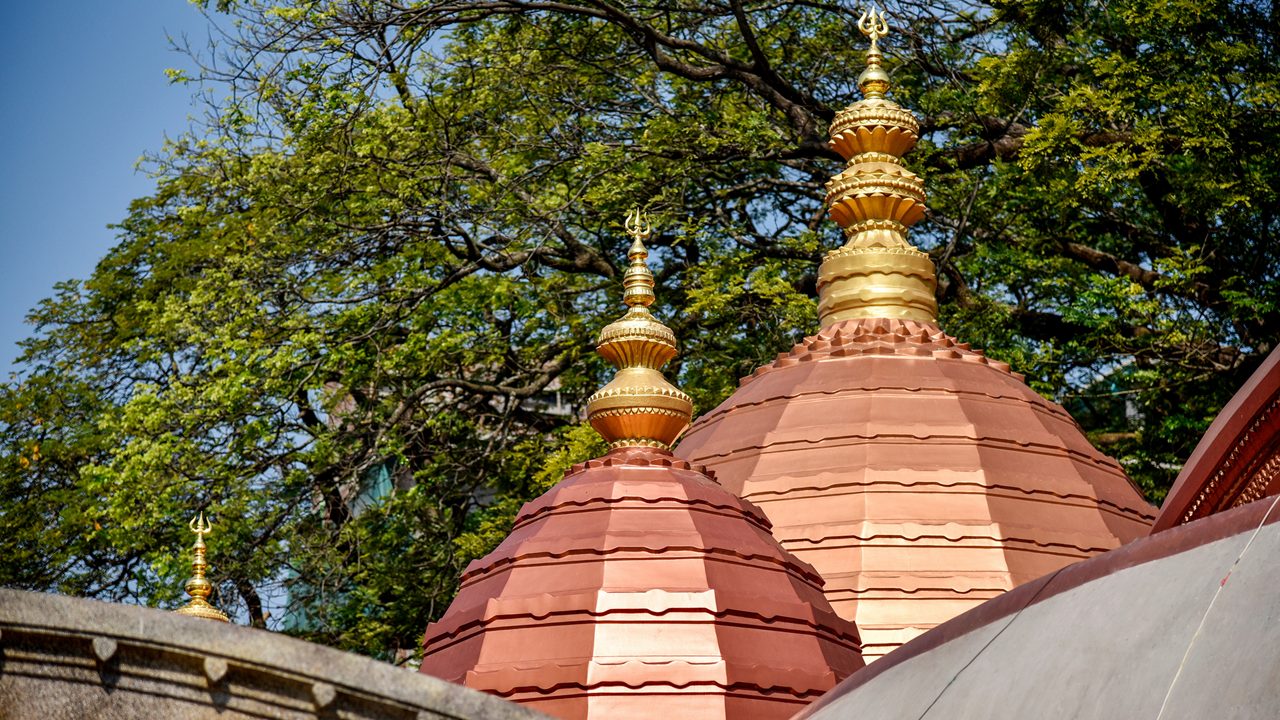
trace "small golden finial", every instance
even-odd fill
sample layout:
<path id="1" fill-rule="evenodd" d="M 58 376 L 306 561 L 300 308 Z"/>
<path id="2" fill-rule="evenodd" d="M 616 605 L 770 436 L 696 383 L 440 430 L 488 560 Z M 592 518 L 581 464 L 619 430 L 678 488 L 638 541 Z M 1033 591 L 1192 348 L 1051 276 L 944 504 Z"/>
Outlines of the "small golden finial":
<path id="1" fill-rule="evenodd" d="M 889 78 L 880 65 L 882 55 L 878 45 L 878 40 L 887 35 L 890 29 L 883 12 L 871 5 L 863 13 L 858 22 L 858 29 L 871 40 L 866 59 L 867 67 L 858 78 L 859 87 L 866 98 L 882 98 L 889 88 Z"/>
<path id="2" fill-rule="evenodd" d="M 648 251 L 642 242 L 650 237 L 652 227 L 643 212 L 636 208 L 625 217 L 624 228 L 633 241 L 628 251 L 629 265 L 623 277 L 623 300 L 629 309 L 621 319 L 605 327 L 599 336 L 597 352 L 620 370 L 612 381 L 588 399 L 587 413 L 589 422 L 614 448 L 635 446 L 667 449 L 688 425 L 692 412 L 692 400 L 664 378 L 659 369 L 677 354 L 674 332 L 651 315 L 649 308 L 654 302 L 654 277 L 647 264 Z"/>
<path id="3" fill-rule="evenodd" d="M 181 614 L 224 622 L 229 622 L 228 617 L 211 604 L 208 599 L 212 593 L 212 584 L 204 577 L 208 566 L 206 560 L 206 546 L 203 537 L 211 532 L 212 526 L 201 513 L 189 522 L 189 529 L 196 534 L 197 539 L 193 548 L 192 576 L 185 584 L 184 589 L 191 598 L 187 604 L 175 611 Z"/>

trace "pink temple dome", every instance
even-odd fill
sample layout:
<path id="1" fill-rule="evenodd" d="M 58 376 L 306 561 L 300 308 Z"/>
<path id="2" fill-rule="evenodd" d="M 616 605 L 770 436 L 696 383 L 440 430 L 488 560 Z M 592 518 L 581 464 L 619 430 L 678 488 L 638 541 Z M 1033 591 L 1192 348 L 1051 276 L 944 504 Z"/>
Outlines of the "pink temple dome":
<path id="1" fill-rule="evenodd" d="M 1097 452 L 1065 409 L 1035 393 L 1007 366 L 948 336 L 933 322 L 864 318 L 833 323 L 749 376 L 729 399 L 697 420 L 675 453 L 712 469 L 725 487 L 758 505 L 768 516 L 782 545 L 819 570 L 834 610 L 858 625 L 868 662 L 985 600 L 1052 571 L 1146 535 L 1155 513 L 1115 461 Z"/>
<path id="2" fill-rule="evenodd" d="M 522 509 L 511 533 L 494 552 L 468 566 L 458 595 L 441 620 L 427 627 L 422 671 L 564 718 L 786 719 L 863 665 L 856 626 L 836 615 L 822 593 L 819 574 L 778 545 L 760 509 L 725 490 L 700 469 L 659 449 L 628 447 L 573 468 L 558 485 Z"/>

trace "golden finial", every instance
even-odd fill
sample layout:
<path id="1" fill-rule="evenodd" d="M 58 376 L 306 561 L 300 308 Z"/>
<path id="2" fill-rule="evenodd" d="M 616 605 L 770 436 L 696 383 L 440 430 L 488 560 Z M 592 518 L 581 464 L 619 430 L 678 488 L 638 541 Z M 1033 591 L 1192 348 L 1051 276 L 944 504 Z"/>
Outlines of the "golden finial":
<path id="1" fill-rule="evenodd" d="M 888 34 L 889 28 L 883 10 L 879 10 L 872 4 L 863 13 L 859 19 L 858 24 L 859 30 L 871 40 L 869 54 L 879 55 L 877 41 Z"/>
<path id="2" fill-rule="evenodd" d="M 659 369 L 677 354 L 674 332 L 651 315 L 649 308 L 655 300 L 653 275 L 647 265 L 648 252 L 643 243 L 650 236 L 651 226 L 643 213 L 636 207 L 625 219 L 624 228 L 633 241 L 628 252 L 629 264 L 623 278 L 623 300 L 629 309 L 623 317 L 602 329 L 596 351 L 617 368 L 618 372 L 612 380 L 588 399 L 587 413 L 589 422 L 614 448 L 637 446 L 667 449 L 689 424 L 692 414 L 692 399 L 667 381 Z"/>
<path id="3" fill-rule="evenodd" d="M 858 27 L 870 40 L 865 69 L 857 80 L 864 97 L 838 112 L 830 128 L 830 146 L 848 161 L 845 169 L 828 182 L 826 199 L 831 217 L 843 228 L 847 243 L 826 255 L 818 273 L 819 313 L 823 327 L 843 320 L 857 318 L 887 318 L 931 322 L 936 321 L 935 270 L 928 255 L 911 246 L 905 237 L 909 227 L 924 217 L 925 194 L 922 180 L 902 165 L 901 157 L 916 144 L 920 125 L 914 116 L 884 96 L 890 88 L 889 76 L 880 65 L 882 57 L 878 43 L 891 29 L 882 11 L 870 6 L 859 19 Z"/>
<path id="4" fill-rule="evenodd" d="M 211 532 L 212 528 L 202 512 L 189 522 L 189 528 L 196 536 L 196 541 L 193 547 L 192 577 L 185 583 L 184 589 L 191 598 L 187 604 L 175 611 L 181 614 L 224 622 L 229 622 L 228 617 L 211 604 L 208 599 L 212 593 L 212 584 L 204 577 L 208 566 L 206 560 L 206 546 L 203 537 Z"/>
<path id="5" fill-rule="evenodd" d="M 637 244 L 644 240 L 648 239 L 651 233 L 651 226 L 646 216 L 639 207 L 635 206 L 628 214 L 624 222 L 624 227 L 627 233 Z"/>
<path id="6" fill-rule="evenodd" d="M 882 11 L 878 11 L 873 4 L 865 10 L 858 21 L 858 29 L 871 40 L 867 55 L 867 67 L 858 78 L 859 87 L 868 99 L 883 97 L 889 86 L 889 78 L 880 65 L 882 55 L 878 45 L 878 39 L 887 35 L 890 29 Z"/>

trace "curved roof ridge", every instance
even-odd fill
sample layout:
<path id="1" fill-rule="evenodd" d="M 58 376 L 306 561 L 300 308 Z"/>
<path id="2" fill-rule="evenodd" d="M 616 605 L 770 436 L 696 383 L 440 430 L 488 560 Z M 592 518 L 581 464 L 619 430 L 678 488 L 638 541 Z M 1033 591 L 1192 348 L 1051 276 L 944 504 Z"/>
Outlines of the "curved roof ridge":
<path id="1" fill-rule="evenodd" d="M 472 670 L 467 675 L 483 677 L 497 688 L 489 692 L 500 697 L 512 697 L 520 693 L 557 694 L 566 689 L 576 689 L 584 691 L 612 688 L 638 689 L 660 687 L 682 689 L 697 686 L 715 687 L 727 691 L 756 691 L 773 695 L 786 692 L 806 704 L 827 692 L 818 688 L 832 676 L 828 673 L 806 673 L 800 668 L 788 668 L 791 677 L 812 679 L 811 687 L 797 687 L 798 683 L 775 682 L 769 679 L 778 675 L 779 668 L 765 664 L 726 663 L 722 659 L 702 661 L 685 658 L 671 658 L 660 660 L 629 659 L 614 661 L 592 661 L 588 663 L 561 663 L 549 662 L 499 667 L 492 670 Z M 546 688 L 531 684 L 519 684 L 525 675 L 535 679 L 550 670 L 560 673 L 573 668 L 593 667 L 632 671 L 625 674 L 635 676 L 634 669 L 661 669 L 661 676 L 637 680 L 618 679 L 593 682 L 562 682 Z M 672 668 L 682 667 L 692 669 L 723 667 L 750 672 L 758 681 L 742 680 L 727 682 L 708 676 L 700 677 L 687 675 L 683 678 Z"/>
<path id="2" fill-rule="evenodd" d="M 1151 532 L 1158 532 L 1216 512 L 1280 492 L 1280 347 L 1276 347 L 1219 413 L 1186 462 L 1165 499 Z"/>
<path id="3" fill-rule="evenodd" d="M 464 584 L 471 582 L 475 578 L 502 571 L 508 567 L 530 559 L 556 560 L 578 556 L 601 558 L 626 553 L 640 553 L 657 556 L 669 553 L 689 552 L 706 556 L 710 561 L 722 557 L 747 561 L 751 563 L 760 562 L 775 566 L 807 582 L 821 584 L 822 578 L 807 562 L 800 566 L 803 561 L 793 562 L 764 554 L 744 552 L 737 549 L 705 548 L 698 545 L 650 544 L 640 544 L 630 543 L 598 548 L 594 547 L 570 549 L 559 551 L 537 551 L 499 559 L 489 566 L 464 573 L 462 579 Z"/>
<path id="4" fill-rule="evenodd" d="M 914 434 L 896 433 L 862 434 L 851 433 L 815 439 L 804 438 L 795 440 L 773 441 L 766 445 L 749 445 L 723 451 L 706 457 L 726 458 L 731 455 L 753 450 L 763 450 L 785 445 L 817 445 L 834 440 L 847 440 L 851 439 L 871 441 L 882 440 L 947 440 L 970 441 L 977 443 L 987 443 L 1016 451 L 1033 452 L 1038 448 L 1062 452 L 1103 468 L 1119 467 L 1115 461 L 1100 453 L 1092 454 L 1068 448 L 1041 443 L 1029 442 L 991 436 L 931 433 L 918 433 Z M 1128 478 L 1121 471 L 1118 475 Z"/>
<path id="5" fill-rule="evenodd" d="M 642 613 L 656 617 L 674 614 L 710 616 L 726 626 L 743 624 L 744 620 L 758 621 L 757 625 L 772 627 L 779 623 L 801 626 L 817 634 L 844 643 L 859 644 L 860 640 L 851 623 L 840 621 L 833 612 L 813 608 L 807 616 L 795 612 L 811 606 L 798 602 L 784 603 L 768 602 L 768 597 L 739 594 L 733 596 L 734 606 L 726 608 L 722 603 L 703 604 L 650 602 L 647 606 L 596 608 L 581 607 L 554 609 L 555 601 L 569 596 L 544 594 L 540 596 L 490 601 L 484 606 L 472 609 L 483 611 L 451 627 L 444 627 L 442 623 L 433 624 L 434 634 L 428 633 L 427 641 L 437 644 L 437 649 L 468 639 L 491 625 L 503 624 L 506 629 L 520 628 L 522 623 L 509 621 L 524 619 L 529 626 L 555 618 L 565 619 L 571 616 L 599 619 Z M 670 592 L 674 596 L 707 595 L 715 591 Z M 628 595 L 632 593 L 610 592 L 602 595 Z M 750 601 L 758 601 L 760 606 L 753 606 Z"/>
<path id="6" fill-rule="evenodd" d="M 887 391 L 897 391 L 907 393 L 935 393 L 985 398 L 996 401 L 1007 401 L 1020 402 L 1078 427 L 1078 424 L 1072 416 L 1055 403 L 1039 403 L 1032 401 L 1025 393 L 1011 394 L 997 393 L 987 389 L 969 389 L 924 385 L 910 386 L 903 384 L 896 385 L 867 385 L 855 388 L 804 390 L 773 396 L 759 400 L 752 400 L 721 409 L 722 405 L 707 412 L 692 424 L 692 428 L 697 428 L 714 421 L 731 409 L 755 407 L 760 407 L 782 400 L 792 400 L 846 393 L 881 393 Z M 1028 393 L 1035 393 L 1029 387 L 1023 386 Z"/>

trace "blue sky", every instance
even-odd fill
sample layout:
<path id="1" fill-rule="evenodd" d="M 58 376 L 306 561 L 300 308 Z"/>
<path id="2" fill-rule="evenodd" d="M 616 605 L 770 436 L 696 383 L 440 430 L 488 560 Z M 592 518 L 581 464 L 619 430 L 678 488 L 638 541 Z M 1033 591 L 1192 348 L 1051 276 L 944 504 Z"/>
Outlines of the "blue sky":
<path id="1" fill-rule="evenodd" d="M 163 71 L 169 67 L 191 68 L 190 60 L 171 50 L 166 35 L 187 35 L 197 48 L 206 45 L 208 21 L 186 0 L 13 0 L 0 3 L 0 86 L 4 93 L 0 114 L 0 251 L 5 270 L 0 285 L 0 382 L 9 375 L 18 352 L 15 343 L 31 333 L 23 317 L 62 280 L 87 277 L 100 257 L 116 242 L 108 225 L 124 219 L 130 200 L 150 193 L 155 183 L 135 166 L 142 153 L 160 149 L 165 137 L 181 134 L 202 110 L 191 103 L 192 87 L 169 86 Z"/>

